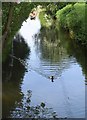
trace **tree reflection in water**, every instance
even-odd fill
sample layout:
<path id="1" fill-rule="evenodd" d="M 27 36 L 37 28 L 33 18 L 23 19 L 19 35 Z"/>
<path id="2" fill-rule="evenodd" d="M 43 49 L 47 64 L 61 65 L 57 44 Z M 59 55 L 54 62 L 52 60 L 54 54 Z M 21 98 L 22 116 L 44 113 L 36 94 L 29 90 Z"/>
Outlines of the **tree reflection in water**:
<path id="1" fill-rule="evenodd" d="M 18 60 L 13 58 L 13 57 L 8 56 L 8 58 L 6 62 L 2 65 L 2 81 L 3 79 L 2 84 L 2 118 L 8 118 L 6 117 L 10 116 L 10 111 L 13 111 L 14 110 L 16 106 L 15 105 L 16 101 L 18 104 L 22 98 L 23 100 L 23 93 L 21 91 L 21 87 L 20 87 L 22 83 L 24 74 L 25 74 L 26 70 L 25 66 L 18 61 Z M 29 48 L 27 46 L 24 42 L 24 39 L 21 37 L 17 35 L 16 37 L 17 38 L 13 40 L 13 47 L 11 53 L 12 56 L 14 56 L 19 59 L 19 58 L 26 63 L 26 59 L 30 52 Z"/>
<path id="2" fill-rule="evenodd" d="M 8 70 L 9 64 L 8 65 L 4 65 L 3 68 L 3 73 L 4 71 L 3 76 L 3 118 L 56 118 L 57 116 L 55 111 L 54 113 L 52 108 L 47 108 L 44 102 L 41 102 L 40 105 L 32 106 L 30 105 L 31 101 L 32 91 L 30 90 L 27 91 L 27 97 L 24 97 L 24 95 L 21 91 L 21 87 L 20 87 L 22 83 L 24 74 L 25 74 L 26 69 L 24 65 L 22 64 L 21 64 L 20 60 L 24 61 L 26 64 L 26 59 L 28 56 L 30 51 L 26 44 L 24 42 L 23 38 L 19 38 L 22 37 L 17 35 L 15 39 L 14 38 L 13 51 L 13 55 L 12 53 L 11 57 L 13 60 L 13 65 L 11 70 L 10 68 L 8 72 Z M 11 75 L 9 78 L 9 74 L 11 73 Z M 6 68 L 5 66 L 6 66 L 8 67 Z M 8 81 L 7 79 L 8 77 Z M 5 69 L 7 70 L 4 70 Z"/>
<path id="3" fill-rule="evenodd" d="M 24 97 L 20 103 L 17 103 L 16 107 L 17 106 L 15 110 L 11 113 L 11 117 L 14 118 L 57 118 L 57 116 L 56 112 L 54 112 L 52 108 L 47 108 L 44 102 L 41 102 L 40 105 L 32 106 L 30 105 L 31 101 L 31 99 L 30 99 L 32 95 L 32 91 L 30 90 L 28 90 L 27 93 L 27 97 Z"/>

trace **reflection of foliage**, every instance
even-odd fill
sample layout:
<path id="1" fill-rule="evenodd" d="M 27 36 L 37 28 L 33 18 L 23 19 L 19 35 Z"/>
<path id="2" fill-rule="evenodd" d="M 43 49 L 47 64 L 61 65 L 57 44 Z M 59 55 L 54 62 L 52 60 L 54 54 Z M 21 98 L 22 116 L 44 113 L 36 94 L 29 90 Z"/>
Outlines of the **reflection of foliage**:
<path id="1" fill-rule="evenodd" d="M 74 56 L 75 57 L 77 61 L 80 65 L 82 68 L 83 74 L 85 75 L 85 79 L 87 82 L 87 66 L 86 68 L 87 64 L 87 61 L 86 63 L 87 59 L 87 48 L 85 47 L 79 46 L 79 45 L 74 43 L 73 41 L 69 41 L 69 45 L 67 46 L 67 50 L 68 54 Z"/>
<path id="2" fill-rule="evenodd" d="M 64 32 L 66 31 L 60 30 L 57 32 L 56 32 L 55 26 L 53 30 L 51 30 L 51 28 L 49 33 L 49 29 L 46 28 L 45 30 L 44 26 L 41 31 L 41 33 L 40 37 L 41 41 L 39 49 L 41 50 L 38 50 L 42 53 L 40 55 L 41 60 L 50 62 L 51 64 L 54 63 L 54 64 L 58 63 L 58 68 L 61 68 L 62 71 L 67 68 L 69 68 L 70 64 L 71 64 L 70 61 L 76 62 L 77 61 L 79 65 L 81 65 L 83 73 L 84 75 L 85 73 L 85 78 L 87 81 L 87 70 L 86 66 L 87 62 L 86 62 L 87 57 L 86 52 L 87 54 L 87 50 L 84 46 L 84 48 L 80 45 L 76 43 L 72 40 L 70 38 L 68 35 L 69 34 Z M 51 40 L 51 36 L 55 38 L 53 42 Z M 53 31 L 54 34 L 53 35 L 51 31 Z M 58 72 L 59 74 L 60 69 Z M 60 43 L 59 41 L 60 39 Z"/>
<path id="3" fill-rule="evenodd" d="M 42 38 L 45 37 L 46 37 L 46 40 L 53 43 L 54 42 L 58 42 L 56 43 L 60 42 L 58 40 L 58 31 L 55 26 L 55 20 L 50 27 L 45 29 L 44 26 L 41 30 L 42 35 L 41 33 Z"/>
<path id="4" fill-rule="evenodd" d="M 67 55 L 68 53 L 69 57 L 71 56 L 72 57 L 73 56 L 81 67 L 82 67 L 83 75 L 85 75 L 85 78 L 87 82 L 87 66 L 86 68 L 87 64 L 87 61 L 86 63 L 87 59 L 87 48 L 86 47 L 82 47 L 82 46 L 76 43 L 72 40 L 71 40 L 69 36 L 68 37 L 66 33 L 65 35 L 65 31 L 60 31 L 60 37 L 62 38 L 59 38 L 63 41 L 63 45 L 66 49 L 67 51 Z"/>
<path id="5" fill-rule="evenodd" d="M 49 29 L 42 28 L 40 36 L 41 40 L 40 46 L 42 47 L 40 47 L 42 54 L 41 53 L 42 57 L 42 58 L 47 59 L 52 61 L 50 62 L 57 62 L 61 60 L 62 58 L 63 57 L 67 54 L 65 48 L 63 46 L 62 42 L 59 37 L 58 31 L 53 23 L 53 26 L 49 27 L 51 28 Z"/>
<path id="6" fill-rule="evenodd" d="M 23 38 L 23 37 L 18 34 L 15 39 L 13 43 L 13 55 L 14 55 L 18 58 L 24 59 L 24 61 L 27 57 L 30 51 L 29 47 L 28 47 Z"/>
<path id="7" fill-rule="evenodd" d="M 54 113 L 52 108 L 47 108 L 45 104 L 46 103 L 41 102 L 41 104 L 36 106 L 30 106 L 30 101 L 31 103 L 30 97 L 31 99 L 32 93 L 31 92 L 33 91 L 29 90 L 27 92 L 27 96 L 23 98 L 25 99 L 20 103 L 16 103 L 18 104 L 16 110 L 14 111 L 13 112 L 11 115 L 12 118 L 56 118 L 57 116 L 55 111 Z"/>
<path id="8" fill-rule="evenodd" d="M 11 54 L 15 56 L 17 58 L 21 60 L 21 59 L 26 63 L 25 59 L 26 59 L 29 54 L 29 50 L 30 51 L 27 45 L 27 43 L 26 45 L 22 37 L 19 38 L 17 35 L 15 42 L 14 40 L 13 44 L 12 53 Z M 19 60 L 12 58 L 14 57 L 9 57 L 8 55 L 8 58 L 5 63 L 4 62 L 2 68 L 3 66 L 3 73 L 2 71 L 3 75 L 3 81 L 7 79 L 12 79 L 10 78 L 13 71 L 16 75 L 16 73 L 15 73 L 19 68 L 19 71 L 21 67 L 21 71 L 23 69 L 25 69 L 25 65 L 24 67 L 21 63 L 20 65 L 20 61 L 17 61 Z M 18 69 L 16 71 L 15 70 L 17 67 Z"/>
<path id="9" fill-rule="evenodd" d="M 17 60 L 10 57 L 9 56 L 7 60 L 4 64 L 3 62 L 2 80 L 3 79 L 2 83 L 3 81 L 3 87 L 2 91 L 3 97 L 2 106 L 3 104 L 2 108 L 3 106 L 2 110 L 3 114 L 2 115 L 3 118 L 8 116 L 10 114 L 10 110 L 13 108 L 14 110 L 15 106 L 15 102 L 19 102 L 22 99 L 23 95 L 24 94 L 20 94 L 21 89 L 20 86 L 22 82 L 24 74 L 26 69 L 25 70 L 25 66 L 24 66 Z M 17 36 L 14 42 L 13 48 L 15 49 L 12 49 L 13 53 L 12 51 L 12 55 L 14 54 L 17 58 L 21 58 L 22 60 L 26 62 L 25 60 L 29 54 L 29 50 L 28 46 L 24 43 L 23 38 L 20 38 Z M 19 42 L 20 41 L 22 42 Z M 14 66 L 11 66 L 12 65 Z"/>

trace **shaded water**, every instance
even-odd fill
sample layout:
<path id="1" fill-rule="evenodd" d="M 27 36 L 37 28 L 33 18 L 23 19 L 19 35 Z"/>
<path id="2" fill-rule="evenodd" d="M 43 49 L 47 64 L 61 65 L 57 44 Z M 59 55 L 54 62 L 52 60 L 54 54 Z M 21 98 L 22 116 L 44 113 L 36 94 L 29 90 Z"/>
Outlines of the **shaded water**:
<path id="1" fill-rule="evenodd" d="M 20 34 L 19 36 L 15 37 L 13 52 L 17 59 L 16 60 L 13 56 L 13 67 L 9 67 L 9 64 L 8 66 L 5 73 L 3 73 L 3 117 L 34 117 L 38 117 L 39 116 L 43 118 L 45 117 L 49 118 L 55 116 L 63 118 L 67 117 L 70 118 L 84 118 L 85 116 L 85 78 L 84 71 L 82 71 L 83 63 L 84 65 L 84 60 L 81 59 L 81 57 L 85 59 L 85 55 L 78 46 L 73 43 L 68 36 L 68 35 L 63 32 L 58 31 L 56 27 L 53 25 L 50 29 L 44 28 L 46 27 L 41 27 L 39 19 L 37 18 L 38 19 L 34 20 L 27 19 L 27 22 L 24 22 L 19 32 Z M 36 106 L 39 105 L 38 111 L 40 112 L 36 113 L 37 109 L 35 106 Z M 55 38 L 55 42 L 53 42 L 54 40 Z M 30 51 L 29 53 L 29 49 L 30 47 Z M 76 51 L 78 50 L 79 52 Z M 52 78 L 53 75 L 53 80 Z M 8 78 L 7 80 L 5 79 Z M 44 109 L 43 111 L 41 110 Z"/>

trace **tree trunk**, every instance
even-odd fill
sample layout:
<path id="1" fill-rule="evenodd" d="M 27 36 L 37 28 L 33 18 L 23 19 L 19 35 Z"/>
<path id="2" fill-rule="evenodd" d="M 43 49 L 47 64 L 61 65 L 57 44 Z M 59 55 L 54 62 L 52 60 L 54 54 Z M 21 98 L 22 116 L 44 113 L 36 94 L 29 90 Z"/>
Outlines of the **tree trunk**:
<path id="1" fill-rule="evenodd" d="M 6 41 L 8 36 L 9 30 L 10 32 L 10 27 L 12 19 L 13 7 L 14 7 L 12 2 L 11 4 L 10 2 L 9 12 L 7 21 L 4 33 L 2 36 L 2 48 L 4 48 L 6 43 L 8 42 Z"/>

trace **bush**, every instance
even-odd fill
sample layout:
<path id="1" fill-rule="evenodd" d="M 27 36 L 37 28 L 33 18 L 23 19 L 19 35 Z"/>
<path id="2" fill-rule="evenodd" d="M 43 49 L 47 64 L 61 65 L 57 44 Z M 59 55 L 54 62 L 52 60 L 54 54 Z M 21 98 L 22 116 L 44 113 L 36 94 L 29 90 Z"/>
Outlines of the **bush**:
<path id="1" fill-rule="evenodd" d="M 61 27 L 65 28 L 69 27 L 67 25 L 66 17 L 67 13 L 68 15 L 72 8 L 72 5 L 70 4 L 66 6 L 57 12 L 57 15 L 56 13 L 58 21 Z"/>
<path id="2" fill-rule="evenodd" d="M 87 10 L 87 4 L 85 3 L 75 3 L 74 5 L 70 4 L 66 6 L 62 9 L 58 11 L 57 12 L 57 17 L 60 27 L 65 28 L 67 30 L 68 28 L 71 37 L 76 40 L 76 41 L 81 43 L 82 44 L 87 44 L 86 38 L 85 37 L 86 33 L 85 28 L 86 23 L 85 18 L 85 7 Z"/>

